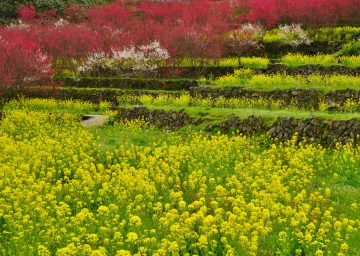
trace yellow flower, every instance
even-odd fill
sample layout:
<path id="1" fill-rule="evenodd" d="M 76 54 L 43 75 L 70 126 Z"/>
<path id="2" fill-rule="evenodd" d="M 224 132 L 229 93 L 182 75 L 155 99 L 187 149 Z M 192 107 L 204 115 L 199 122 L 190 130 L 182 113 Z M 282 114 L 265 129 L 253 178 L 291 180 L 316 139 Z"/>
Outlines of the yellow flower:
<path id="1" fill-rule="evenodd" d="M 322 250 L 318 249 L 315 254 L 316 256 L 320 256 L 324 255 L 324 252 Z"/>
<path id="2" fill-rule="evenodd" d="M 98 210 L 97 211 L 99 215 L 107 215 L 110 211 L 108 207 L 106 206 L 99 206 Z"/>
<path id="3" fill-rule="evenodd" d="M 287 235 L 286 232 L 282 231 L 279 233 L 279 240 L 286 240 Z"/>
<path id="4" fill-rule="evenodd" d="M 131 256 L 132 255 L 130 251 L 126 250 L 118 250 L 116 253 L 117 256 Z"/>
<path id="5" fill-rule="evenodd" d="M 134 232 L 129 232 L 127 235 L 127 242 L 136 242 L 138 238 L 138 235 Z"/>
<path id="6" fill-rule="evenodd" d="M 141 226 L 142 224 L 141 218 L 137 216 L 133 216 L 130 218 L 130 222 L 129 222 L 131 226 Z"/>
<path id="7" fill-rule="evenodd" d="M 312 240 L 312 235 L 310 233 L 306 233 L 304 238 L 306 242 L 311 242 Z"/>
<path id="8" fill-rule="evenodd" d="M 50 256 L 51 254 L 49 250 L 44 246 L 43 245 L 39 245 L 38 248 L 38 252 L 39 256 Z"/>
<path id="9" fill-rule="evenodd" d="M 341 249 L 345 251 L 346 251 L 350 248 L 349 247 L 347 243 L 342 243 L 341 245 Z"/>

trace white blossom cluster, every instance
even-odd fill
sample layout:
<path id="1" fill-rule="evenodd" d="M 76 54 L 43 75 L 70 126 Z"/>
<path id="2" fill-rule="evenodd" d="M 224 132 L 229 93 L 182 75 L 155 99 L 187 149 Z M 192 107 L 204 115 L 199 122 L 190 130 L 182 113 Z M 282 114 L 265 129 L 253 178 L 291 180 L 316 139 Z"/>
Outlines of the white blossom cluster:
<path id="1" fill-rule="evenodd" d="M 49 57 L 48 55 L 44 53 L 39 49 L 36 55 L 37 63 L 38 63 L 36 67 L 42 74 L 50 74 L 52 69 L 52 66 L 50 60 L 49 62 Z M 35 64 L 36 66 L 36 63 Z"/>
<path id="2" fill-rule="evenodd" d="M 60 27 L 64 26 L 68 24 L 68 21 L 67 21 L 62 18 L 61 18 L 54 23 L 54 24 L 56 27 Z"/>
<path id="3" fill-rule="evenodd" d="M 249 32 L 253 34 L 256 39 L 262 39 L 265 33 L 265 31 L 264 27 L 260 24 L 247 23 L 242 25 L 240 31 L 247 32 Z"/>
<path id="4" fill-rule="evenodd" d="M 90 71 L 96 67 L 102 67 L 106 68 L 107 64 L 108 66 L 107 62 L 109 61 L 110 57 L 109 55 L 103 52 L 94 52 L 90 54 L 89 54 L 86 60 L 78 69 L 79 72 L 86 72 Z"/>
<path id="5" fill-rule="evenodd" d="M 279 31 L 280 29 L 279 38 L 283 43 L 291 45 L 295 47 L 296 47 L 302 44 L 310 45 L 312 41 L 311 41 L 306 32 L 301 28 L 301 24 L 293 24 L 289 25 L 279 25 Z"/>
<path id="6" fill-rule="evenodd" d="M 35 58 L 36 57 L 37 62 L 33 63 L 32 69 L 37 70 L 38 74 L 37 76 L 28 76 L 23 78 L 22 81 L 26 83 L 34 82 L 45 77 L 50 74 L 51 74 L 52 66 L 49 60 L 49 59 L 48 55 L 44 54 L 40 49 L 37 51 Z"/>
<path id="7" fill-rule="evenodd" d="M 31 26 L 28 24 L 24 23 L 20 20 L 16 21 L 18 22 L 12 23 L 8 25 L 7 26 L 8 29 L 27 29 Z"/>
<path id="8" fill-rule="evenodd" d="M 259 50 L 263 47 L 261 41 L 265 33 L 264 29 L 261 25 L 248 23 L 242 25 L 239 29 L 231 31 L 228 35 L 228 44 L 236 54 L 240 55 Z"/>
<path id="9" fill-rule="evenodd" d="M 90 54 L 85 62 L 78 69 L 78 71 L 86 73 L 98 68 L 107 69 L 118 71 L 121 70 L 144 71 L 148 71 L 156 69 L 159 63 L 168 59 L 170 56 L 169 52 L 165 49 L 161 47 L 159 41 L 155 41 L 147 45 L 133 46 L 127 47 L 121 50 L 112 49 L 111 54 L 107 54 L 103 52 L 97 52 Z"/>

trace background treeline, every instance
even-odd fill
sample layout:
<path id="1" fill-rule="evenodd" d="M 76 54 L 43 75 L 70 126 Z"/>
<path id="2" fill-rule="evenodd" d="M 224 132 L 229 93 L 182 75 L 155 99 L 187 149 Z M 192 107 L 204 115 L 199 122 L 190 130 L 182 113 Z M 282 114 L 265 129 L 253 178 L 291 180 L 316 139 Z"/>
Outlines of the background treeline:
<path id="1" fill-rule="evenodd" d="M 17 17 L 17 9 L 22 7 L 31 3 L 37 10 L 42 11 L 46 10 L 55 9 L 58 14 L 62 14 L 64 10 L 68 6 L 74 4 L 88 6 L 86 5 L 100 4 L 104 3 L 111 2 L 111 0 L 0 0 L 0 23 L 6 23 L 11 19 Z"/>

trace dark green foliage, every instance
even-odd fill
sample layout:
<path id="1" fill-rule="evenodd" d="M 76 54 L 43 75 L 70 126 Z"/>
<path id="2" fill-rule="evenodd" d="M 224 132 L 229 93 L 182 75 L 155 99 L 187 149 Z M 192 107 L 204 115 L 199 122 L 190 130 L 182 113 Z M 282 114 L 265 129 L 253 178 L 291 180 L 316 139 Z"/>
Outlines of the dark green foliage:
<path id="1" fill-rule="evenodd" d="M 0 25 L 8 23 L 9 19 L 14 18 L 16 15 L 16 11 L 17 1 L 15 0 L 0 0 Z"/>
<path id="2" fill-rule="evenodd" d="M 42 11 L 51 9 L 55 9 L 58 13 L 58 14 L 62 14 L 67 6 L 75 4 L 84 6 L 96 4 L 101 4 L 105 3 L 112 2 L 112 0 L 0 0 L 0 24 L 6 23 L 11 19 L 17 17 L 16 10 L 24 5 L 32 3 L 37 10 L 38 11 Z"/>

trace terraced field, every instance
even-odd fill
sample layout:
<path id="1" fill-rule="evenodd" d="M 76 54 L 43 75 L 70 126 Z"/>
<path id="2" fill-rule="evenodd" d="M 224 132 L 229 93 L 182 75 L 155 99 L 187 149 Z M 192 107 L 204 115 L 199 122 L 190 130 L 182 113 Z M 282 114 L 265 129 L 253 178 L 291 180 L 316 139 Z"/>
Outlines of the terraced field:
<path id="1" fill-rule="evenodd" d="M 116 113 L 115 117 L 116 121 L 143 119 L 153 125 L 170 130 L 178 130 L 190 125 L 197 130 L 203 130 L 210 133 L 220 131 L 228 134 L 234 132 L 248 135 L 265 134 L 273 139 L 286 140 L 297 134 L 300 140 L 313 140 L 328 146 L 341 142 L 356 141 L 359 134 L 360 89 L 360 65 L 358 56 L 339 56 L 328 54 L 307 55 L 290 52 L 277 59 L 262 57 L 230 57 L 218 60 L 199 60 L 184 59 L 171 65 L 161 65 L 156 69 L 149 72 L 134 72 L 130 70 L 117 70 L 109 66 L 100 68 L 95 65 L 77 73 L 65 72 L 57 77 L 66 84 L 55 92 L 52 88 L 40 87 L 32 87 L 25 92 L 25 96 L 34 97 L 83 100 L 98 103 L 102 101 L 110 102 L 112 111 Z"/>

